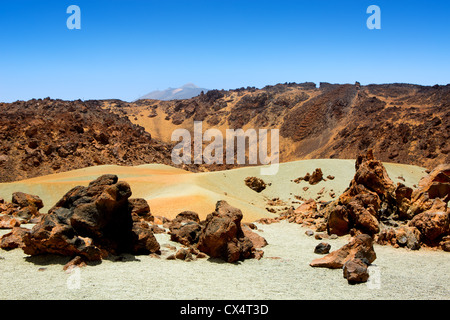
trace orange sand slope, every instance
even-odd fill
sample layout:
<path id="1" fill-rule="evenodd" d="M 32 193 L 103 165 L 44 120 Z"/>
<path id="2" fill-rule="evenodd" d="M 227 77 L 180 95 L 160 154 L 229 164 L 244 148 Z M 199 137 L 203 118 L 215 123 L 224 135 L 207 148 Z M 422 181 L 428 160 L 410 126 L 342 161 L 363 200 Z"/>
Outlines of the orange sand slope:
<path id="1" fill-rule="evenodd" d="M 151 164 L 132 167 L 125 167 L 113 165 L 97 166 L 9 183 L 0 184 L 0 196 L 9 201 L 12 193 L 18 191 L 38 195 L 44 202 L 45 206 L 40 212 L 45 212 L 53 206 L 66 192 L 75 186 L 82 185 L 87 186 L 89 182 L 101 175 L 109 173 L 118 175 L 119 179 L 129 182 L 133 193 L 132 197 L 147 199 L 153 215 L 172 218 L 182 211 L 188 210 L 197 212 L 202 220 L 215 209 L 215 203 L 219 200 L 225 200 L 232 205 L 241 209 L 244 215 L 244 221 L 251 222 L 263 217 L 271 217 L 275 215 L 266 210 L 268 199 L 278 198 L 284 202 L 279 208 L 293 205 L 297 207 L 299 203 L 294 196 L 300 196 L 304 198 L 316 198 L 319 191 L 324 190 L 321 200 L 332 200 L 329 194 L 332 190 L 338 197 L 346 189 L 354 174 L 354 160 L 323 159 L 319 160 L 302 160 L 280 164 L 278 174 L 271 176 L 260 175 L 260 167 L 248 167 L 224 171 L 201 173 L 193 173 L 161 164 Z M 401 182 L 409 186 L 416 184 L 425 173 L 424 168 L 408 165 L 385 163 L 386 168 L 393 182 Z M 297 178 L 313 172 L 315 168 L 321 168 L 325 177 L 332 175 L 335 179 L 321 182 L 313 186 L 304 181 L 298 184 L 292 181 Z M 245 185 L 244 178 L 254 176 L 262 178 L 269 186 L 259 194 Z M 309 189 L 304 191 L 304 186 Z"/>

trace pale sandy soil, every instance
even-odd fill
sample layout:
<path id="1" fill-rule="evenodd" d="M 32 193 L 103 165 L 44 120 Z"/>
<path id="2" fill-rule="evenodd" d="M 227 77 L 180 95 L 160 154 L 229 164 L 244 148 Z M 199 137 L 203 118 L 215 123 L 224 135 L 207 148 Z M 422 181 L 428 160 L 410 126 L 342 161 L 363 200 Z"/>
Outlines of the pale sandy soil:
<path id="1" fill-rule="evenodd" d="M 161 259 L 144 256 L 124 256 L 123 261 L 105 260 L 99 264 L 82 268 L 78 273 L 66 273 L 61 269 L 70 258 L 50 256 L 28 257 L 20 249 L 0 252 L 0 299 L 246 299 L 450 299 L 449 253 L 422 249 L 417 251 L 374 245 L 378 257 L 370 268 L 372 273 L 370 284 L 348 285 L 342 274 L 342 270 L 311 268 L 308 263 L 318 256 L 312 252 L 319 241 L 305 235 L 306 228 L 284 222 L 268 225 L 258 225 L 260 233 L 269 243 L 261 260 L 248 260 L 235 264 L 206 259 L 188 262 L 165 260 L 171 252 L 166 245 L 180 246 L 170 241 L 167 234 L 156 234 L 162 248 Z M 265 210 L 267 199 L 278 197 L 288 204 L 298 205 L 293 195 L 299 195 L 305 198 L 316 197 L 319 190 L 326 189 L 324 200 L 330 200 L 328 193 L 332 188 L 337 196 L 344 191 L 354 174 L 354 160 L 306 160 L 281 164 L 277 176 L 260 176 L 258 167 L 216 172 L 194 174 L 162 165 L 146 165 L 132 168 L 112 166 L 102 166 L 77 170 L 8 184 L 0 184 L 0 196 L 9 201 L 12 192 L 19 191 L 40 195 L 46 206 L 41 212 L 45 212 L 64 194 L 75 185 L 85 185 L 103 173 L 113 173 L 130 183 L 134 197 L 143 197 L 149 202 L 153 214 L 171 217 L 184 210 L 195 210 L 203 218 L 214 209 L 215 201 L 223 199 L 242 210 L 246 221 L 253 221 L 259 218 L 273 215 Z M 399 175 L 403 177 L 406 185 L 413 186 L 424 174 L 423 168 L 390 164 L 385 164 L 390 177 L 397 183 Z M 325 177 L 330 174 L 336 178 L 311 186 L 305 182 L 298 184 L 291 181 L 321 167 Z M 259 176 L 272 185 L 259 194 L 246 187 L 243 181 L 247 176 Z M 348 242 L 347 236 L 334 240 L 327 240 L 334 250 Z M 5 234 L 9 230 L 0 230 L 0 235 Z M 308 186 L 309 190 L 304 193 L 303 186 Z"/>
<path id="2" fill-rule="evenodd" d="M 22 250 L 0 251 L 0 283 L 0 299 L 189 299 L 364 299 L 450 299 L 450 277 L 448 270 L 450 256 L 448 253 L 428 250 L 411 251 L 385 246 L 374 245 L 378 257 L 371 268 L 372 276 L 377 281 L 356 285 L 349 285 L 342 275 L 342 270 L 334 270 L 310 267 L 308 263 L 318 256 L 312 252 L 319 241 L 305 235 L 307 229 L 295 224 L 282 222 L 269 225 L 258 225 L 260 229 L 259 233 L 265 237 L 270 244 L 264 248 L 265 254 L 261 260 L 248 260 L 235 264 L 230 264 L 202 259 L 189 262 L 164 259 L 171 251 L 164 247 L 167 242 L 178 247 L 176 243 L 170 242 L 167 234 L 156 235 L 163 248 L 161 259 L 144 256 L 125 256 L 124 262 L 105 260 L 100 264 L 88 266 L 80 269 L 78 287 L 74 273 L 65 273 L 61 268 L 68 258 L 46 256 L 30 258 L 23 254 Z M 346 243 L 348 239 L 344 237 L 334 240 L 328 240 L 334 250 Z"/>
<path id="3" fill-rule="evenodd" d="M 86 185 L 102 174 L 111 173 L 118 175 L 120 179 L 129 182 L 133 193 L 132 197 L 138 197 L 146 199 L 150 205 L 152 214 L 172 218 L 182 211 L 189 210 L 197 212 L 202 220 L 208 214 L 213 211 L 218 200 L 225 200 L 232 205 L 240 208 L 243 212 L 245 221 L 253 221 L 263 217 L 273 217 L 274 215 L 266 210 L 267 200 L 278 197 L 286 204 L 277 209 L 292 205 L 298 206 L 299 202 L 295 199 L 296 195 L 308 199 L 317 197 L 317 192 L 325 188 L 322 199 L 326 201 L 332 200 L 329 193 L 332 189 L 338 197 L 347 188 L 354 174 L 354 160 L 326 160 L 306 160 L 284 163 L 280 164 L 278 174 L 270 176 L 261 176 L 259 167 L 249 167 L 225 171 L 201 173 L 195 174 L 168 166 L 155 164 L 132 167 L 124 167 L 108 165 L 87 168 L 25 180 L 17 182 L 0 184 L 0 196 L 9 201 L 13 192 L 20 191 L 41 196 L 45 206 L 40 212 L 46 212 L 71 188 L 78 185 Z M 393 182 L 402 182 L 409 186 L 417 183 L 420 178 L 425 175 L 423 168 L 412 166 L 385 163 L 387 170 Z M 293 180 L 308 173 L 312 173 L 316 168 L 321 168 L 325 178 L 329 175 L 335 176 L 334 180 L 323 181 L 313 186 L 304 181 L 296 185 Z M 246 186 L 244 182 L 245 178 L 250 176 L 256 176 L 262 178 L 267 184 L 272 183 L 263 192 L 257 193 Z M 403 177 L 406 181 L 398 180 L 399 176 Z M 307 192 L 302 189 L 308 187 Z"/>

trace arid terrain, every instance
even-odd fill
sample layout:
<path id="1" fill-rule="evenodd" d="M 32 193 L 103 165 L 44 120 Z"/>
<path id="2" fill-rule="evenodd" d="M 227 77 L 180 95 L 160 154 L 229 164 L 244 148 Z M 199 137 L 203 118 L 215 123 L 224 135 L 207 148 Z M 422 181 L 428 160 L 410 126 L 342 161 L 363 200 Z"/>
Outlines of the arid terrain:
<path id="1" fill-rule="evenodd" d="M 203 121 L 203 129 L 216 128 L 223 132 L 227 129 L 248 128 L 258 129 L 263 128 L 280 130 L 280 162 L 304 159 L 355 159 L 358 154 L 371 148 L 378 159 L 388 162 L 417 165 L 431 169 L 438 164 L 450 161 L 450 85 L 432 87 L 404 84 L 370 85 L 366 86 L 346 84 L 342 85 L 323 83 L 318 87 L 313 83 L 296 84 L 292 83 L 265 87 L 261 89 L 247 88 L 225 91 L 212 90 L 203 95 L 186 100 L 161 101 L 151 100 L 139 100 L 133 103 L 128 103 L 121 101 L 103 101 L 103 107 L 121 115 L 126 115 L 132 122 L 145 128 L 156 139 L 169 143 L 174 129 L 178 128 L 193 129 L 193 121 Z"/>
<path id="2" fill-rule="evenodd" d="M 65 101 L 48 99 L 0 103 L 0 182 L 13 181 L 97 165 L 113 164 L 129 166 L 153 163 L 173 165 L 171 159 L 171 151 L 176 142 L 171 141 L 171 133 L 179 127 L 193 131 L 193 121 L 203 121 L 203 129 L 216 128 L 224 132 L 227 128 L 280 129 L 280 162 L 308 159 L 355 159 L 357 155 L 371 148 L 378 159 L 388 162 L 422 166 L 430 170 L 438 164 L 450 162 L 450 85 L 429 87 L 404 84 L 375 85 L 361 86 L 357 84 L 336 85 L 321 83 L 318 89 L 314 83 L 298 84 L 280 84 L 259 89 L 247 88 L 225 91 L 212 90 L 200 96 L 185 100 L 160 101 L 156 100 L 139 100 L 131 103 L 118 100 Z M 236 165 L 192 165 L 182 166 L 192 172 L 230 169 Z"/>
<path id="3" fill-rule="evenodd" d="M 174 220 L 177 213 L 187 210 L 195 210 L 203 220 L 214 208 L 215 200 L 222 199 L 242 209 L 244 222 L 250 222 L 274 218 L 287 206 L 300 206 L 294 195 L 316 198 L 323 187 L 326 191 L 322 200 L 330 201 L 329 191 L 333 190 L 338 194 L 346 190 L 355 171 L 353 160 L 305 160 L 281 164 L 278 176 L 263 177 L 270 186 L 258 193 L 245 186 L 244 179 L 249 176 L 259 176 L 258 167 L 233 169 L 223 172 L 192 173 L 164 165 L 155 164 L 132 167 L 104 165 L 15 182 L 0 184 L 0 196 L 8 200 L 14 189 L 41 196 L 45 206 L 41 211 L 45 212 L 69 190 L 78 185 L 87 186 L 90 181 L 105 173 L 115 172 L 123 180 L 130 184 L 134 197 L 142 197 L 147 200 L 155 217 L 154 224 L 167 231 L 154 234 L 161 248 L 159 255 L 138 255 L 122 254 L 105 259 L 100 263 L 89 263 L 77 271 L 63 270 L 63 266 L 71 261 L 72 256 L 42 255 L 29 255 L 20 250 L 0 250 L 0 273 L 8 284 L 0 287 L 0 298 L 5 299 L 242 299 L 449 299 L 448 252 L 425 247 L 417 251 L 374 243 L 377 259 L 368 267 L 372 279 L 367 283 L 351 287 L 342 276 L 342 270 L 330 270 L 310 267 L 309 263 L 320 255 L 314 252 L 314 247 L 324 242 L 331 244 L 331 251 L 338 249 L 350 240 L 350 235 L 330 238 L 323 233 L 315 231 L 314 225 L 291 223 L 286 220 L 270 224 L 254 222 L 256 234 L 265 238 L 268 244 L 263 247 L 264 255 L 260 260 L 248 259 L 234 263 L 224 263 L 216 259 L 195 259 L 189 262 L 169 258 L 187 247 L 172 239 L 173 228 L 157 218 L 162 215 Z M 385 163 L 386 169 L 395 182 L 402 182 L 412 187 L 426 174 L 422 167 Z M 336 177 L 313 185 L 292 182 L 292 178 L 313 171 L 319 165 L 324 173 Z M 282 201 L 269 205 L 271 199 L 276 196 Z M 20 227 L 32 228 L 36 224 L 24 224 Z M 276 213 L 267 212 L 266 207 L 276 209 Z M 9 230 L 0 230 L 0 236 L 8 234 Z M 305 185 L 311 187 L 304 192 Z"/>
<path id="4" fill-rule="evenodd" d="M 190 99 L 165 101 L 141 100 L 130 102 L 115 100 L 68 101 L 43 99 L 0 104 L 0 280 L 0 299 L 354 299 L 450 299 L 450 278 L 447 271 L 450 248 L 450 143 L 450 85 L 428 87 L 404 84 L 368 85 L 297 84 L 287 83 L 261 89 L 247 88 L 226 91 L 212 90 Z M 183 128 L 192 131 L 194 121 L 203 121 L 203 129 L 216 128 L 224 132 L 228 128 L 280 129 L 280 164 L 276 175 L 262 175 L 260 165 L 172 164 L 171 153 L 176 142 L 170 140 L 173 130 Z"/>

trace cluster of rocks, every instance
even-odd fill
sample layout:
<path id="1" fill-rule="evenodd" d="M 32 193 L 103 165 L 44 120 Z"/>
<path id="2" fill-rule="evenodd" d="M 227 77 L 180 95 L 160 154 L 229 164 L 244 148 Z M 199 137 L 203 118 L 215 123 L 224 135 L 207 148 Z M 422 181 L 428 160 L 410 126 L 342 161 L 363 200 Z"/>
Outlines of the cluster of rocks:
<path id="1" fill-rule="evenodd" d="M 323 180 L 323 174 L 321 168 L 316 168 L 312 174 L 307 173 L 305 176 L 295 179 L 294 182 L 298 184 L 299 183 L 302 181 L 306 181 L 307 182 L 311 185 L 314 185 L 318 183 Z"/>
<path id="2" fill-rule="evenodd" d="M 304 202 L 296 208 L 292 207 L 289 207 L 281 211 L 278 216 L 269 218 L 262 218 L 257 221 L 262 224 L 269 224 L 279 222 L 283 220 L 287 220 L 288 222 L 293 223 L 300 224 L 306 227 L 310 227 L 314 229 L 318 232 L 322 232 L 327 230 L 327 225 L 326 221 L 325 212 L 323 209 L 324 203 L 315 201 L 314 199 L 303 199 Z M 277 213 L 273 209 L 272 213 Z"/>
<path id="3" fill-rule="evenodd" d="M 159 252 L 160 247 L 149 226 L 145 221 L 150 219 L 151 214 L 148 205 L 144 205 L 145 200 L 139 199 L 129 199 L 132 193 L 130 187 L 126 182 L 118 181 L 118 177 L 114 175 L 104 175 L 91 182 L 88 187 L 78 186 L 70 190 L 51 208 L 47 214 L 42 214 L 39 221 L 32 229 L 20 228 L 14 228 L 10 233 L 2 236 L 0 245 L 3 249 L 19 247 L 28 255 L 55 254 L 73 257 L 81 262 L 101 260 L 111 254 L 116 255 L 122 253 L 142 254 Z"/>
<path id="4" fill-rule="evenodd" d="M 336 237 L 349 234 L 353 236 L 349 243 L 340 249 L 332 252 L 325 257 L 314 260 L 310 265 L 314 267 L 343 268 L 345 278 L 351 283 L 365 282 L 369 279 L 368 266 L 377 258 L 372 246 L 374 242 L 383 245 L 391 244 L 395 247 L 405 247 L 413 250 L 417 250 L 424 246 L 439 248 L 445 251 L 450 251 L 450 211 L 447 204 L 450 199 L 450 165 L 440 165 L 420 180 L 418 188 L 412 189 L 399 182 L 396 186 L 388 175 L 382 163 L 374 158 L 373 153 L 370 149 L 366 154 L 358 157 L 355 165 L 356 173 L 349 186 L 337 200 L 327 203 L 319 203 L 312 199 L 307 200 L 295 209 L 291 207 L 277 217 L 260 219 L 259 223 L 268 224 L 285 220 L 315 229 L 316 233 L 316 239 L 321 240 L 320 232 L 324 233 L 329 237 Z M 327 243 L 321 243 L 314 249 L 315 253 L 322 254 L 327 253 L 330 249 Z M 309 235 L 313 235 L 314 231 L 308 230 Z"/>
<path id="5" fill-rule="evenodd" d="M 22 192 L 16 192 L 12 194 L 12 198 L 11 202 L 7 202 L 0 198 L 0 229 L 9 229 L 20 226 L 23 223 L 29 223 L 37 221 L 40 215 L 39 210 L 44 206 L 42 200 L 38 196 L 26 194 Z"/>
<path id="6" fill-rule="evenodd" d="M 352 284 L 366 282 L 369 278 L 368 266 L 376 259 L 376 254 L 373 247 L 373 239 L 370 235 L 364 234 L 360 234 L 351 239 L 350 242 L 339 249 L 332 252 L 323 257 L 313 260 L 310 264 L 311 267 L 320 267 L 334 269 L 343 269 L 343 276 L 347 279 L 348 283 Z"/>
<path id="7" fill-rule="evenodd" d="M 374 159 L 373 155 L 370 150 L 365 156 L 359 156 L 356 162 L 356 173 L 348 188 L 338 199 L 327 206 L 324 214 L 326 218 L 328 233 L 337 235 L 365 233 L 371 235 L 379 244 L 391 244 L 397 246 L 405 246 L 416 251 L 423 244 L 428 246 L 439 247 L 445 250 L 449 247 L 448 240 L 450 219 L 447 204 L 450 199 L 450 165 L 441 165 L 432 170 L 429 175 L 421 179 L 418 188 L 414 190 L 400 183 L 395 185 L 389 177 L 384 167 L 380 161 Z"/>
<path id="8" fill-rule="evenodd" d="M 378 243 L 383 245 L 390 244 L 396 247 L 406 247 L 412 250 L 417 250 L 423 245 L 436 248 L 440 248 L 446 251 L 450 251 L 450 221 L 448 203 L 450 199 L 450 164 L 439 165 L 426 176 L 420 180 L 418 188 L 413 189 L 401 183 L 394 184 L 382 163 L 374 158 L 373 153 L 370 149 L 365 155 L 358 156 L 355 166 L 356 172 L 349 186 L 337 200 L 330 202 L 317 202 L 312 199 L 306 200 L 297 208 L 290 208 L 282 213 L 277 217 L 259 219 L 260 223 L 267 224 L 285 220 L 313 228 L 320 232 L 326 231 L 330 235 L 334 234 L 338 236 L 368 234 Z"/>
<path id="9" fill-rule="evenodd" d="M 99 261 L 111 255 L 118 255 L 128 253 L 136 255 L 145 254 L 160 255 L 160 245 L 153 234 L 166 231 L 155 224 L 147 200 L 130 198 L 132 194 L 129 184 L 118 180 L 117 175 L 104 175 L 89 183 L 88 187 L 78 186 L 69 191 L 45 214 L 41 214 L 32 229 L 23 228 L 13 225 L 12 231 L 0 238 L 0 248 L 7 249 L 22 248 L 25 253 L 32 256 L 43 254 L 54 254 L 72 257 L 68 265 L 83 265 L 89 261 Z M 254 242 L 258 245 L 259 235 L 241 226 L 242 212 L 223 201 L 219 201 L 216 206 L 216 210 L 207 217 L 205 221 L 201 221 L 195 212 L 182 212 L 173 221 L 164 221 L 170 230 L 171 240 L 181 243 L 185 248 L 175 255 L 184 261 L 193 255 L 203 257 L 207 255 L 213 258 L 219 258 L 229 262 L 235 262 L 244 259 L 262 257 L 263 252 L 255 247 Z M 14 206 L 18 211 L 33 206 L 35 212 L 44 205 L 38 197 L 19 193 L 13 196 Z"/>
<path id="10" fill-rule="evenodd" d="M 206 254 L 212 258 L 219 258 L 229 262 L 234 262 L 245 259 L 252 258 L 260 259 L 264 252 L 259 249 L 268 244 L 263 238 L 241 223 L 243 215 L 240 209 L 231 206 L 225 201 L 217 201 L 215 211 L 208 215 L 204 221 L 201 221 L 196 213 L 192 212 L 183 212 L 177 215 L 175 219 L 168 223 L 169 228 L 172 241 L 176 241 L 189 248 L 190 253 L 200 252 Z"/>

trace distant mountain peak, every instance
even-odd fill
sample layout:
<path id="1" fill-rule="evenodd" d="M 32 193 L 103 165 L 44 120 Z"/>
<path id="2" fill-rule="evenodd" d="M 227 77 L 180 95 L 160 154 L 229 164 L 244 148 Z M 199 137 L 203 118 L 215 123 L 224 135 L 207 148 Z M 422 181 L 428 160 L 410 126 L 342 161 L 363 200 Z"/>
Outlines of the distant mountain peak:
<path id="1" fill-rule="evenodd" d="M 181 87 L 179 88 L 195 88 L 195 89 L 199 88 L 199 87 L 192 83 L 187 83 Z"/>
<path id="2" fill-rule="evenodd" d="M 144 99 L 165 100 L 185 99 L 189 99 L 193 97 L 198 96 L 202 91 L 206 93 L 210 89 L 201 88 L 192 83 L 187 83 L 181 87 L 177 88 L 168 88 L 164 90 L 160 91 L 159 90 L 153 91 L 137 99 L 138 100 Z"/>

